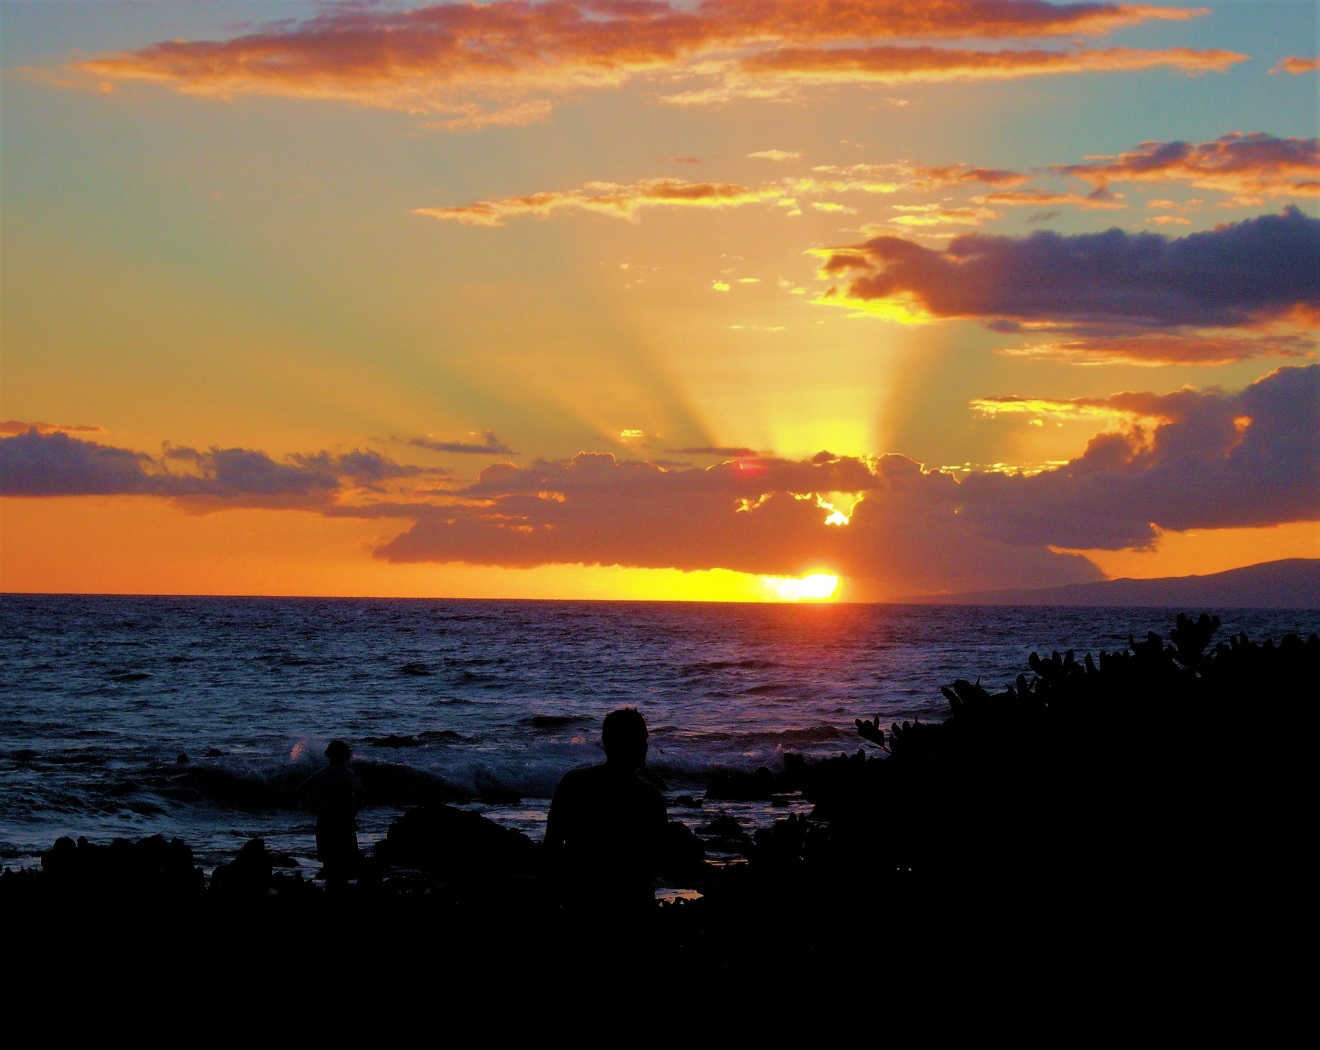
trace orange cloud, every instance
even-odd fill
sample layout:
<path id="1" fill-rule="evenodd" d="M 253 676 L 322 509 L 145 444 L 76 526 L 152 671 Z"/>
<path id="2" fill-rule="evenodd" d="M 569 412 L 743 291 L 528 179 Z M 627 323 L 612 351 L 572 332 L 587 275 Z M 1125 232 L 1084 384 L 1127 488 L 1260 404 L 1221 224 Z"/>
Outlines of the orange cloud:
<path id="1" fill-rule="evenodd" d="M 1309 356 L 1317 350 L 1317 342 L 1312 338 L 1297 334 L 1251 337 L 1189 333 L 1160 333 L 1059 340 L 999 350 L 999 354 L 1055 360 L 1080 365 L 1133 364 L 1152 366 L 1177 365 L 1217 366 L 1251 359 L 1277 357 L 1296 358 Z"/>
<path id="2" fill-rule="evenodd" d="M 969 166 L 965 164 L 936 167 L 917 166 L 905 161 L 878 164 L 820 165 L 813 167 L 812 171 L 824 175 L 845 176 L 845 181 L 823 181 L 812 184 L 802 183 L 798 184 L 837 188 L 855 188 L 873 192 L 930 191 L 979 182 L 1001 188 L 1017 186 L 1029 181 L 1029 176 L 1016 171 Z"/>
<path id="3" fill-rule="evenodd" d="M 1086 209 L 1120 209 L 1127 206 L 1120 200 L 1115 199 L 1113 195 L 1082 195 L 1070 193 L 1060 193 L 1037 189 L 1018 191 L 1005 191 L 975 196 L 971 199 L 973 203 L 979 204 L 1009 206 L 1035 206 L 1067 204 Z"/>
<path id="4" fill-rule="evenodd" d="M 891 208 L 903 214 L 885 221 L 891 225 L 914 227 L 949 225 L 962 225 L 981 226 L 985 221 L 1000 218 L 999 213 L 984 207 L 951 207 L 941 204 L 923 204 L 919 205 L 892 205 Z"/>
<path id="5" fill-rule="evenodd" d="M 1320 69 L 1320 58 L 1305 58 L 1297 56 L 1289 56 L 1281 61 L 1268 72 L 1272 73 L 1285 72 L 1291 74 L 1298 75 L 1310 72 L 1314 72 Z"/>
<path id="6" fill-rule="evenodd" d="M 1266 197 L 1320 197 L 1320 138 L 1281 138 L 1258 132 L 1247 134 L 1232 132 L 1212 142 L 1201 143 L 1144 141 L 1136 150 L 1113 157 L 1096 158 L 1081 164 L 1059 166 L 1054 170 L 1089 181 L 1102 191 L 1110 182 L 1185 182 L 1199 188 L 1220 190 L 1233 195 L 1227 204 L 1256 205 Z"/>
<path id="7" fill-rule="evenodd" d="M 636 222 L 643 208 L 658 207 L 734 207 L 776 199 L 783 196 L 783 190 L 775 185 L 752 188 L 730 183 L 695 183 L 679 179 L 655 178 L 626 185 L 604 182 L 590 182 L 578 190 L 550 191 L 476 202 L 460 207 L 413 208 L 413 214 L 471 225 L 503 227 L 507 218 L 531 215 L 544 218 L 557 211 L 577 209 L 595 212 Z"/>
<path id="8" fill-rule="evenodd" d="M 922 47 L 885 46 L 861 48 L 814 48 L 786 47 L 758 53 L 738 60 L 737 71 L 747 76 L 771 76 L 811 82 L 862 82 L 893 83 L 1015 79 L 1028 76 L 1144 70 L 1159 67 L 1172 67 L 1193 75 L 1208 72 L 1224 72 L 1249 57 L 1232 51 L 1179 48 L 1156 51 L 1122 48 L 1065 51 L 1017 50 L 987 51 Z"/>
<path id="9" fill-rule="evenodd" d="M 728 208 L 773 201 L 798 213 L 796 198 L 854 193 L 889 194 L 905 191 L 919 192 L 979 182 L 999 186 L 1018 185 L 1029 177 L 1014 171 L 973 167 L 963 164 L 941 167 L 922 167 L 903 162 L 842 166 L 818 165 L 812 171 L 837 178 L 791 177 L 753 187 L 732 183 L 694 182 L 671 178 L 649 178 L 628 185 L 594 180 L 575 190 L 547 191 L 474 202 L 461 206 L 413 208 L 413 214 L 470 225 L 496 227 L 506 225 L 506 219 L 525 216 L 548 217 L 558 211 L 580 209 L 637 222 L 642 209 L 657 207 L 699 207 Z M 978 224 L 997 215 L 985 207 L 952 208 L 934 204 L 895 206 L 909 215 L 893 220 L 900 225 L 919 226 L 947 223 Z M 854 210 L 838 203 L 811 203 L 817 211 L 850 213 Z M 769 149 L 749 155 L 779 161 L 797 155 Z"/>
<path id="10" fill-rule="evenodd" d="M 59 432 L 68 433 L 104 433 L 106 428 L 97 425 L 59 424 L 43 422 L 24 422 L 19 420 L 12 419 L 0 422 L 0 434 L 7 435 L 23 434 L 32 429 L 43 435 Z"/>
<path id="11" fill-rule="evenodd" d="M 864 0 L 708 0 L 689 10 L 660 0 L 498 0 L 492 3 L 445 3 L 401 11 L 344 4 L 292 25 L 279 24 L 226 40 L 161 42 L 139 50 L 95 58 L 77 68 L 102 80 L 142 80 L 166 84 L 181 92 L 220 97 L 248 94 L 340 100 L 410 112 L 442 114 L 442 126 L 457 127 L 526 123 L 546 116 L 550 101 L 527 96 L 617 85 L 642 72 L 688 70 L 701 55 L 766 47 L 894 38 L 988 38 L 1093 35 L 1151 19 L 1182 20 L 1204 14 L 1204 10 L 1104 3 L 1056 5 L 1037 0 L 991 3 L 974 0 L 892 0 L 881 5 Z M 1226 60 L 1210 58 L 1141 59 L 1133 51 L 1124 59 L 1036 59 L 1062 73 L 1087 68 L 1129 69 L 1169 63 L 1219 69 Z M 938 58 L 907 58 L 908 79 L 918 78 L 918 68 L 950 67 Z M 956 59 L 965 70 L 982 59 Z"/>

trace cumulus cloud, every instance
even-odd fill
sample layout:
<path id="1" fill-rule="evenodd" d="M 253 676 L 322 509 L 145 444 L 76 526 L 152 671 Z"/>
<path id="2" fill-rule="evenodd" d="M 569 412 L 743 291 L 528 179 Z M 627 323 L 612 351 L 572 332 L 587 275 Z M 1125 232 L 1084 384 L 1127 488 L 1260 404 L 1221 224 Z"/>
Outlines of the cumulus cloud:
<path id="1" fill-rule="evenodd" d="M 1248 527 L 1320 519 L 1320 365 L 1279 369 L 1239 393 L 1185 390 L 1162 396 L 1143 393 L 1119 394 L 1091 407 L 1163 421 L 1148 432 L 1139 427 L 1094 437 L 1084 455 L 1061 468 L 1025 478 L 973 473 L 962 484 L 965 512 L 984 534 L 1011 543 L 1043 542 L 1066 548 L 1123 548 L 1153 542 L 1157 529 Z"/>
<path id="2" fill-rule="evenodd" d="M 1231 194 L 1229 204 L 1256 205 L 1268 197 L 1320 197 L 1320 138 L 1281 138 L 1258 132 L 1247 134 L 1234 132 L 1208 143 L 1146 141 L 1132 151 L 1112 157 L 1096 158 L 1080 164 L 1059 166 L 1054 170 L 1086 180 L 1101 190 L 1112 182 L 1184 182 L 1199 188 L 1218 190 Z"/>
<path id="3" fill-rule="evenodd" d="M 21 433 L 0 439 L 0 495 L 37 497 L 97 495 L 143 495 L 222 502 L 234 505 L 315 507 L 326 505 L 338 495 L 352 489 L 380 492 L 385 481 L 443 472 L 395 463 L 377 452 L 356 450 L 345 454 L 295 455 L 280 463 L 259 450 L 214 447 L 204 450 L 167 445 L 159 456 L 72 438 L 62 431 L 43 432 L 35 426 Z"/>
<path id="4" fill-rule="evenodd" d="M 720 567 L 761 574 L 798 574 L 817 568 L 888 582 L 899 589 L 950 589 L 989 586 L 1008 580 L 1053 581 L 1096 577 L 1091 563 L 1053 553 L 1050 548 L 1117 548 L 1150 544 L 1159 529 L 1238 527 L 1320 519 L 1320 366 L 1281 369 L 1239 393 L 1187 390 L 1165 395 L 1137 392 L 1071 402 L 999 398 L 1028 410 L 1127 418 L 1131 426 L 1096 437 L 1081 457 L 1060 468 L 1031 475 L 972 472 L 961 481 L 897 455 L 868 459 L 823 454 L 805 462 L 762 457 L 731 460 L 707 469 L 666 470 L 655 464 L 584 453 L 568 462 L 491 466 L 449 506 L 425 508 L 412 528 L 376 552 L 394 561 L 454 560 L 512 566 L 575 562 L 692 569 Z M 829 525 L 831 493 L 846 493 L 856 500 L 845 525 Z"/>
<path id="5" fill-rule="evenodd" d="M 515 455 L 519 454 L 500 441 L 492 431 L 486 430 L 483 439 L 480 443 L 468 442 L 440 442 L 425 438 L 415 438 L 410 441 L 412 445 L 433 451 L 447 453 L 495 455 Z"/>
<path id="6" fill-rule="evenodd" d="M 412 214 L 470 225 L 498 227 L 506 225 L 505 219 L 529 215 L 544 218 L 558 211 L 578 209 L 636 222 L 642 209 L 658 207 L 694 207 L 717 208 L 736 207 L 775 199 L 783 195 L 783 189 L 774 185 L 753 188 L 731 183 L 690 182 L 682 179 L 654 178 L 627 185 L 604 182 L 591 182 L 579 189 L 564 191 L 547 191 L 492 200 L 477 201 L 464 206 L 416 208 Z"/>
<path id="7" fill-rule="evenodd" d="M 1099 34 L 1151 19 L 1182 20 L 1204 14 L 1204 10 L 1106 3 L 1056 5 L 1037 0 L 986 3 L 979 0 L 892 0 L 881 5 L 863 0 L 708 0 L 689 8 L 657 0 L 498 0 L 485 4 L 446 3 L 401 10 L 354 4 L 335 5 L 303 21 L 276 24 L 226 40 L 169 40 L 138 50 L 90 59 L 79 67 L 99 79 L 157 81 L 185 93 L 223 97 L 250 94 L 337 100 L 446 117 L 440 122 L 453 128 L 525 123 L 545 117 L 552 103 L 543 96 L 620 84 L 639 74 L 692 72 L 708 56 L 743 52 L 743 61 L 716 63 L 714 75 L 751 79 L 763 74 L 783 78 L 772 56 L 786 45 L 797 57 L 782 56 L 780 66 L 852 62 L 852 79 L 877 79 L 876 63 L 886 63 L 893 79 L 916 79 L 923 68 L 936 77 L 973 76 L 996 68 L 998 76 L 1014 66 L 1013 52 L 956 52 L 951 60 L 932 47 L 872 50 L 912 52 L 905 57 L 810 58 L 810 45 L 901 38 L 1040 38 Z M 1092 53 L 1026 52 L 1018 67 L 1036 72 L 1143 68 L 1170 63 L 1188 69 L 1222 68 L 1234 59 L 1219 51 L 1147 53 L 1118 49 Z"/>
<path id="8" fill-rule="evenodd" d="M 1267 215 L 1177 239 L 1147 232 L 1132 234 L 1116 228 L 1101 233 L 1066 235 L 1041 230 L 1023 238 L 966 233 L 937 251 L 898 237 L 880 236 L 851 247 L 824 251 L 823 276 L 847 279 L 843 288 L 831 288 L 822 301 L 866 308 L 870 304 L 909 319 L 948 317 L 995 319 L 1041 324 L 1118 323 L 1139 328 L 1252 325 L 1305 313 L 1312 316 L 1320 307 L 1320 222 L 1291 207 L 1280 215 Z"/>
<path id="9" fill-rule="evenodd" d="M 981 539 L 956 512 L 958 485 L 950 475 L 926 472 L 904 456 L 889 456 L 873 461 L 826 455 L 804 462 L 771 459 L 738 459 L 706 469 L 664 469 L 653 463 L 617 460 L 611 455 L 583 453 L 568 462 L 487 468 L 475 484 L 457 494 L 466 502 L 424 509 L 412 528 L 378 550 L 377 557 L 399 562 L 459 560 L 479 564 L 518 566 L 576 562 L 689 570 L 720 567 L 757 574 L 794 575 L 825 568 L 856 578 L 885 579 L 892 590 L 943 589 L 1010 579 L 1072 580 L 1097 578 L 1095 567 L 1082 559 L 1056 554 L 1041 546 L 1019 546 Z M 826 524 L 831 511 L 822 494 L 841 491 L 866 494 L 853 508 L 848 525 Z"/>

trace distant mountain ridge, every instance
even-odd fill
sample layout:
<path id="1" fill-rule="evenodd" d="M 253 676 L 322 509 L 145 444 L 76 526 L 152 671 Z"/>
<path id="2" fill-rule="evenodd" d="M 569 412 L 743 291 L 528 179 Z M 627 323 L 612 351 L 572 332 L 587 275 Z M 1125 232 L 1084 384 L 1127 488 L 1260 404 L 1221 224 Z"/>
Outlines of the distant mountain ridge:
<path id="1" fill-rule="evenodd" d="M 1281 608 L 1320 609 L 1320 559 L 1293 558 L 1262 563 L 1208 575 L 1146 579 L 1121 579 L 1034 589 L 1005 589 L 905 598 L 907 603 L 989 605 L 1125 606 L 1165 606 L 1189 609 L 1238 608 Z"/>

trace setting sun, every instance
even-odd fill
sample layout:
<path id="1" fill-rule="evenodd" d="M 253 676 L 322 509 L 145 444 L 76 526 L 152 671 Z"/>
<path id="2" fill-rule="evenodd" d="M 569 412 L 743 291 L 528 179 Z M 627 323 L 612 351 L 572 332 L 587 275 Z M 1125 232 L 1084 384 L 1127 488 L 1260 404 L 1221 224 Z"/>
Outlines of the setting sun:
<path id="1" fill-rule="evenodd" d="M 836 593 L 840 579 L 835 575 L 823 573 L 815 573 L 800 577 L 761 577 L 768 591 L 767 601 L 829 601 Z"/>

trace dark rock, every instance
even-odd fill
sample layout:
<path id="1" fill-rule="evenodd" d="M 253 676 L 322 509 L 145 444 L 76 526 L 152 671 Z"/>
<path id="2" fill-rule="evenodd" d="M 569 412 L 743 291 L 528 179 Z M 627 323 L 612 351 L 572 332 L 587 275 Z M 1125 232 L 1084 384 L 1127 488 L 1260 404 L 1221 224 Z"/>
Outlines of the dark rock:
<path id="1" fill-rule="evenodd" d="M 478 814 L 442 804 L 409 810 L 390 825 L 387 837 L 376 844 L 373 858 L 381 863 L 430 871 L 452 879 L 473 879 L 489 875 L 532 875 L 538 870 L 539 846 L 521 832 L 504 827 Z"/>
<path id="2" fill-rule="evenodd" d="M 699 829 L 698 833 L 705 839 L 705 849 L 721 853 L 734 853 L 751 856 L 754 845 L 752 838 L 746 834 L 739 821 L 729 816 L 721 816 Z"/>
<path id="3" fill-rule="evenodd" d="M 755 773 L 735 772 L 725 772 L 715 773 L 708 781 L 705 798 L 734 801 L 769 801 L 777 789 L 776 779 L 773 773 L 766 767 L 760 767 Z"/>
<path id="4" fill-rule="evenodd" d="M 270 887 L 282 898 L 287 899 L 291 898 L 296 899 L 321 896 L 325 891 L 314 883 L 304 879 L 300 871 L 291 875 L 279 872 L 272 873 Z"/>
<path id="5" fill-rule="evenodd" d="M 434 730 L 406 736 L 393 734 L 384 737 L 370 738 L 367 742 L 377 747 L 395 749 L 417 747 L 433 741 L 448 742 L 458 742 L 470 739 L 452 730 Z"/>
<path id="6" fill-rule="evenodd" d="M 770 828 L 760 829 L 755 832 L 756 858 L 757 864 L 778 868 L 796 865 L 803 857 L 810 825 L 803 815 L 791 815 L 786 818 L 776 821 Z"/>
<path id="7" fill-rule="evenodd" d="M 702 877 L 705 855 L 705 849 L 702 843 L 688 826 L 679 821 L 670 821 L 668 824 L 662 868 L 663 877 L 671 882 L 690 883 Z"/>
<path id="8" fill-rule="evenodd" d="M 180 753 L 176 759 L 176 764 L 186 764 L 190 761 L 189 756 L 185 753 Z"/>
<path id="9" fill-rule="evenodd" d="M 212 892 L 231 897 L 264 897 L 270 889 L 274 857 L 267 851 L 263 839 L 253 838 L 245 844 L 231 864 L 217 866 L 212 875 L 211 884 Z"/>
<path id="10" fill-rule="evenodd" d="M 181 896 L 198 892 L 205 886 L 201 869 L 194 867 L 191 848 L 178 838 L 168 841 L 158 835 L 135 842 L 117 838 L 108 846 L 93 845 L 81 836 L 76 843 L 68 837 L 58 838 L 51 850 L 41 854 L 42 870 L 55 890 L 79 894 L 108 894 L 159 897 Z"/>
<path id="11" fill-rule="evenodd" d="M 522 721 L 535 729 L 546 730 L 559 729 L 578 722 L 587 721 L 586 716 L 578 715 L 536 715 Z"/>
<path id="12" fill-rule="evenodd" d="M 422 742 L 417 736 L 401 736 L 393 734 L 384 737 L 370 738 L 367 742 L 376 747 L 395 749 L 421 746 Z"/>
<path id="13" fill-rule="evenodd" d="M 672 805 L 682 808 L 702 808 L 702 799 L 696 798 L 685 794 L 679 796 L 673 801 Z"/>
<path id="14" fill-rule="evenodd" d="M 748 837 L 741 824 L 736 818 L 725 815 L 716 818 L 701 828 L 701 833 L 722 838 L 747 839 Z"/>

